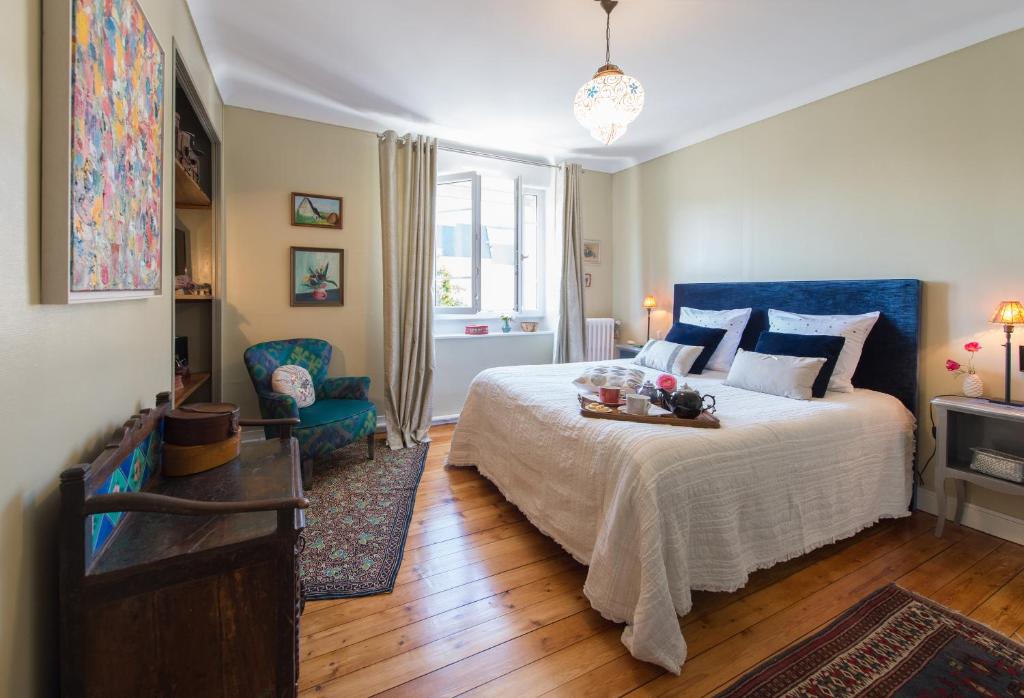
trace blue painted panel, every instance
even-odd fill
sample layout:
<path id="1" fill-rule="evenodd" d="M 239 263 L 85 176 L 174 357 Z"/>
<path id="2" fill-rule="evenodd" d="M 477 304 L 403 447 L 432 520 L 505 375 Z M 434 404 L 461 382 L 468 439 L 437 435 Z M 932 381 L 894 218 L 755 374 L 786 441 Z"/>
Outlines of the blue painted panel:
<path id="1" fill-rule="evenodd" d="M 148 480 L 159 468 L 162 444 L 162 433 L 163 425 L 162 420 L 160 426 L 148 435 L 118 466 L 96 491 L 97 495 L 119 492 L 138 492 L 143 488 Z M 112 512 L 108 513 L 89 515 L 87 524 L 89 535 L 89 552 L 90 556 L 96 553 L 110 537 L 123 517 L 123 512 Z"/>

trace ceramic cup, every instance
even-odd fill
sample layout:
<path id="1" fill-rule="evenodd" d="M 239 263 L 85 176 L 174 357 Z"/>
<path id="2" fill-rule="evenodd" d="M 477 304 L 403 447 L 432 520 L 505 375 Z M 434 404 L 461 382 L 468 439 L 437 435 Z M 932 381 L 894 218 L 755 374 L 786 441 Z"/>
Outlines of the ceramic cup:
<path id="1" fill-rule="evenodd" d="M 628 413 L 633 415 L 644 416 L 648 415 L 650 407 L 650 399 L 647 395 L 633 394 L 627 394 L 625 410 Z"/>
<path id="2" fill-rule="evenodd" d="M 599 396 L 600 402 L 607 404 L 617 404 L 620 402 L 621 388 L 617 387 L 599 387 Z"/>

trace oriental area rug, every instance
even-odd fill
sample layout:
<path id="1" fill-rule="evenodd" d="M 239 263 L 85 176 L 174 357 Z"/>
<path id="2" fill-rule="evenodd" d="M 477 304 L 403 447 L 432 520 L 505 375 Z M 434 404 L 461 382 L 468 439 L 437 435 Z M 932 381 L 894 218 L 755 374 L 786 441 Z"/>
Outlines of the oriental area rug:
<path id="1" fill-rule="evenodd" d="M 895 585 L 888 585 L 857 604 L 820 632 L 756 667 L 719 696 L 735 697 L 822 696 L 865 696 L 934 697 L 947 696 L 1024 697 L 1024 647 L 976 622 Z"/>
<path id="2" fill-rule="evenodd" d="M 341 450 L 315 468 L 312 489 L 305 493 L 311 504 L 306 511 L 305 543 L 300 558 L 300 571 L 305 598 L 310 600 L 352 597 L 391 592 L 401 563 L 417 490 L 429 444 L 394 451 L 378 444 L 375 460 L 367 460 L 365 442 L 361 441 Z"/>

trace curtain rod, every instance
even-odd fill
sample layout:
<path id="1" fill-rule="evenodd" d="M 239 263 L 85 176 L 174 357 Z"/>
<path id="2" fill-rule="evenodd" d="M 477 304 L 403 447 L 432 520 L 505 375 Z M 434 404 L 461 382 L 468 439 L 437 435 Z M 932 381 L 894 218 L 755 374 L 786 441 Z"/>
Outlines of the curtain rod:
<path id="1" fill-rule="evenodd" d="M 439 144 L 437 149 L 451 152 L 506 161 L 521 164 L 542 167 L 546 167 L 560 169 L 561 165 L 529 160 L 507 155 L 484 152 L 475 150 L 448 145 Z"/>
<path id="2" fill-rule="evenodd" d="M 520 164 L 558 169 L 561 169 L 561 165 L 531 160 L 508 155 L 486 152 L 445 144 L 438 142 L 437 149 L 439 150 L 506 161 Z M 405 136 L 398 136 L 397 142 L 404 145 L 409 139 Z M 378 139 L 384 139 L 384 134 L 379 132 Z"/>

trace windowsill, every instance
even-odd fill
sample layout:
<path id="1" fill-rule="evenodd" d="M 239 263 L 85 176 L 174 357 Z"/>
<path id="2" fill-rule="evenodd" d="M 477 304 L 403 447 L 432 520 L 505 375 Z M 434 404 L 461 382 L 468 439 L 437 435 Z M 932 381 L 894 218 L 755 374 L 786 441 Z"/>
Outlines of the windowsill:
<path id="1" fill-rule="evenodd" d="M 553 335 L 555 331 L 549 330 L 539 330 L 534 332 L 513 331 L 508 333 L 496 332 L 479 335 L 472 335 L 463 333 L 459 334 L 438 334 L 434 335 L 434 340 L 443 339 L 441 340 L 460 339 L 483 339 L 499 337 L 515 337 L 545 335 Z"/>

